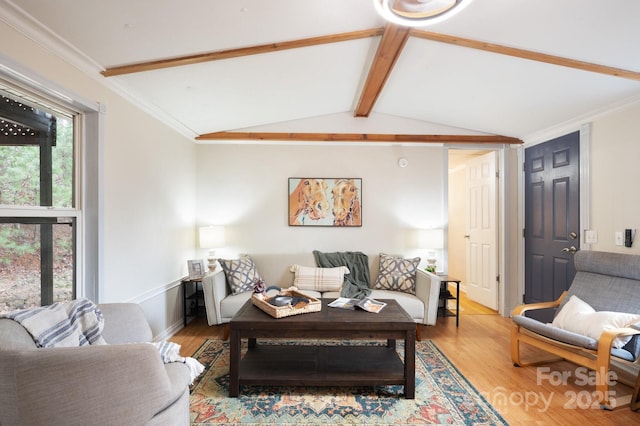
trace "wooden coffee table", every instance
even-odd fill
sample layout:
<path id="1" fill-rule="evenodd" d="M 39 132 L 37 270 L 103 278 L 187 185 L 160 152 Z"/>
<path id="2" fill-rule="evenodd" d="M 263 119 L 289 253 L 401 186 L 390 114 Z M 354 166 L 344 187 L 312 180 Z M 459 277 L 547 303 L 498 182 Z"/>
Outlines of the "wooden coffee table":
<path id="1" fill-rule="evenodd" d="M 254 306 L 250 300 L 242 307 L 230 322 L 230 380 L 229 397 L 238 397 L 240 385 L 352 386 L 357 385 L 404 385 L 405 399 L 415 398 L 415 355 L 416 323 L 395 300 L 383 300 L 388 304 L 380 313 L 334 308 L 326 306 L 334 299 L 323 299 L 321 311 L 276 319 Z M 349 346 L 323 344 L 322 339 L 369 340 L 386 340 L 386 344 L 376 346 L 354 345 Z M 317 343 L 300 345 L 257 344 L 256 338 L 287 339 L 320 339 Z M 404 364 L 399 357 L 395 347 L 396 340 L 404 340 Z M 248 348 L 245 354 L 241 354 L 241 339 L 248 339 Z"/>

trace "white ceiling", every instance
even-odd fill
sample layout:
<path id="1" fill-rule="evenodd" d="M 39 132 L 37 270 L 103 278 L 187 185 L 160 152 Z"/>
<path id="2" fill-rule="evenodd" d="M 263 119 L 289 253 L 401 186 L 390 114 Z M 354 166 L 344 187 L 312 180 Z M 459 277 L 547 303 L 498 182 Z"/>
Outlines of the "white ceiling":
<path id="1" fill-rule="evenodd" d="M 10 18 L 18 29 L 33 18 L 48 30 L 38 30 L 39 36 L 58 37 L 86 64 L 92 64 L 94 76 L 112 85 L 189 137 L 216 131 L 340 132 L 414 134 L 496 134 L 525 139 L 542 131 L 591 116 L 640 99 L 640 81 L 523 59 L 414 37 L 410 37 L 368 118 L 352 117 L 380 38 L 373 37 L 105 78 L 97 73 L 107 68 L 141 62 L 383 27 L 386 23 L 376 14 L 371 0 L 61 0 L 0 0 L 0 20 Z M 640 2 L 631 0 L 478 0 L 448 21 L 420 29 L 449 35 L 640 72 Z M 61 46 L 60 39 L 48 46 Z"/>

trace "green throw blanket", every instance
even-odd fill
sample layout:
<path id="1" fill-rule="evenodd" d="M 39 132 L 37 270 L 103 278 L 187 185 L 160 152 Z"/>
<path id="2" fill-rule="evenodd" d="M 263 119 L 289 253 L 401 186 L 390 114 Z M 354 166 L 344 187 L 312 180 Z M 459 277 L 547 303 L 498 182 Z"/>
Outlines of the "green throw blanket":
<path id="1" fill-rule="evenodd" d="M 368 256 L 360 252 L 344 252 L 324 253 L 314 249 L 313 253 L 316 260 L 317 266 L 327 268 L 345 266 L 349 269 L 350 273 L 345 275 L 341 293 L 341 297 L 356 298 L 363 298 L 369 296 L 371 292 L 369 285 L 369 273 Z"/>

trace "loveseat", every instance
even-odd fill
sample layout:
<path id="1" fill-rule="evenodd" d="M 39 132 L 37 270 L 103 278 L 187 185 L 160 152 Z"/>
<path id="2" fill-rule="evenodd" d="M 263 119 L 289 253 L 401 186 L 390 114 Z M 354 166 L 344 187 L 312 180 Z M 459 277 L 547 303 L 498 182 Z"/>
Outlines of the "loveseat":
<path id="1" fill-rule="evenodd" d="M 417 269 L 415 277 L 415 294 L 398 291 L 372 289 L 370 296 L 375 299 L 394 299 L 403 307 L 416 323 L 430 325 L 435 325 L 436 321 L 440 288 L 440 281 L 438 277 L 421 269 Z M 228 323 L 239 309 L 250 297 L 252 293 L 248 291 L 233 295 L 227 284 L 225 274 L 220 266 L 214 272 L 204 277 L 203 282 L 203 287 L 208 325 L 215 325 Z M 251 258 L 255 264 L 257 270 L 267 286 L 275 285 L 286 289 L 294 284 L 294 273 L 290 271 L 293 265 L 300 265 L 308 267 L 316 267 L 316 260 L 312 252 L 307 253 L 279 254 L 250 254 Z M 367 255 L 369 264 L 370 288 L 375 283 L 378 276 L 380 258 L 379 254 Z M 334 299 L 340 297 L 340 291 L 326 291 L 300 290 L 312 297 Z"/>
<path id="2" fill-rule="evenodd" d="M 164 364 L 155 346 L 143 342 L 151 342 L 152 332 L 142 310 L 136 303 L 100 304 L 104 319 L 102 335 L 109 345 L 71 347 L 37 348 L 31 335 L 17 322 L 11 319 L 0 319 L 0 424 L 4 426 L 25 425 L 189 425 L 189 369 L 182 363 Z"/>
<path id="3" fill-rule="evenodd" d="M 614 367 L 634 378 L 640 368 L 638 361 L 640 354 L 640 256 L 635 255 L 590 251 L 578 251 L 574 258 L 576 274 L 569 289 L 555 301 L 522 305 L 515 308 L 512 313 L 511 356 L 514 365 L 521 366 L 535 364 L 522 362 L 520 355 L 520 343 L 523 342 L 544 350 L 556 356 L 586 367 L 594 371 L 596 391 L 593 395 L 598 397 L 603 408 L 613 408 L 612 396 L 609 391 L 609 370 Z M 528 311 L 550 308 L 557 310 L 552 323 L 544 323 L 525 315 Z M 616 400 L 617 406 L 624 405 Z"/>

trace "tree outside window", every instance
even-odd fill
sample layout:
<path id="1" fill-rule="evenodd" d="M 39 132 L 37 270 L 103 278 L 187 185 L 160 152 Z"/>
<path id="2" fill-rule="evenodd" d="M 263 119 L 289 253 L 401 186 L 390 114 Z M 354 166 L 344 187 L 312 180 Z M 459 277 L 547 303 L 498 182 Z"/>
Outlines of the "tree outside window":
<path id="1" fill-rule="evenodd" d="M 15 92 L 7 93 L 0 90 L 0 214 L 0 269 L 0 312 L 48 304 L 75 298 L 75 251 L 76 225 L 74 164 L 74 119 L 71 114 L 20 98 Z"/>

